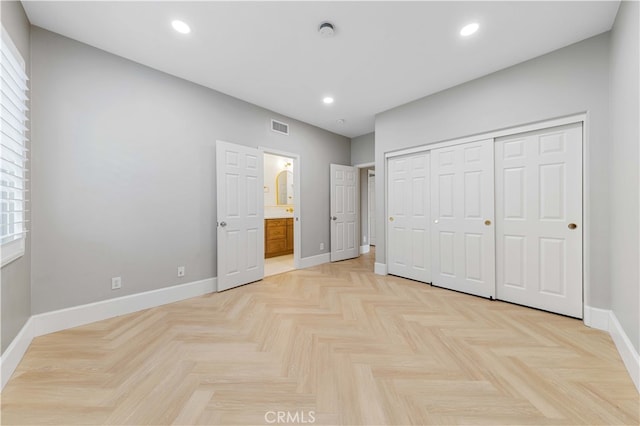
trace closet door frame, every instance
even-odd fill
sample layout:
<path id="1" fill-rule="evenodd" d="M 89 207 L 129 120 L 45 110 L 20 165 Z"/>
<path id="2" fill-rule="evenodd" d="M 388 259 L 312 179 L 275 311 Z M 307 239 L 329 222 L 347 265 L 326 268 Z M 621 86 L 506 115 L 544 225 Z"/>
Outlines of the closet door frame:
<path id="1" fill-rule="evenodd" d="M 485 139 L 494 139 L 519 133 L 524 133 L 569 124 L 582 122 L 582 139 L 583 147 L 582 169 L 583 177 L 582 195 L 583 205 L 582 218 L 583 222 L 582 261 L 583 293 L 583 320 L 588 326 L 594 322 L 587 307 L 591 307 L 591 278 L 590 271 L 587 267 L 590 256 L 591 237 L 590 222 L 591 201 L 589 195 L 590 183 L 589 179 L 590 173 L 590 154 L 589 133 L 590 125 L 587 113 L 580 113 L 572 115 L 516 126 L 466 137 L 446 140 L 433 143 L 395 151 L 384 152 L 384 169 L 385 173 L 384 180 L 384 228 L 382 234 L 378 233 L 378 239 L 381 235 L 385 235 L 385 263 L 381 266 L 376 265 L 376 273 L 386 275 L 389 248 L 388 241 L 388 224 L 386 219 L 388 215 L 388 166 L 389 158 L 445 147 L 473 142 Z"/>

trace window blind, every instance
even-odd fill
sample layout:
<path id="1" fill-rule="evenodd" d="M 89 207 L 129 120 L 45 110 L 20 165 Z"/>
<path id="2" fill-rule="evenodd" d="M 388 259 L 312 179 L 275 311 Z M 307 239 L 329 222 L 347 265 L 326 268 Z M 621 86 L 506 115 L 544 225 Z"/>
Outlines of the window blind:
<path id="1" fill-rule="evenodd" d="M 23 238 L 27 230 L 27 223 L 26 216 L 28 199 L 27 194 L 27 164 L 28 158 L 27 139 L 27 106 L 28 78 L 25 71 L 25 64 L 3 27 L 0 45 L 0 176 L 1 210 L 0 244 L 4 245 Z"/>

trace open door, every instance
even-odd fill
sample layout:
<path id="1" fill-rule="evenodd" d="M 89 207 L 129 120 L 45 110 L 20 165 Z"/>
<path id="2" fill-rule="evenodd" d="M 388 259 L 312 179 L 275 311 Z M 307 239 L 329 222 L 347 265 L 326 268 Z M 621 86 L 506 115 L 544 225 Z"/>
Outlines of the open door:
<path id="1" fill-rule="evenodd" d="M 262 279 L 264 275 L 264 246 L 263 155 L 256 149 L 220 141 L 216 142 L 217 210 L 217 260 L 218 290 L 222 291 Z"/>
<path id="2" fill-rule="evenodd" d="M 331 254 L 330 258 L 331 262 L 359 257 L 359 214 L 359 172 L 357 168 L 343 165 L 330 164 L 330 200 L 331 228 L 330 232 L 331 242 Z"/>

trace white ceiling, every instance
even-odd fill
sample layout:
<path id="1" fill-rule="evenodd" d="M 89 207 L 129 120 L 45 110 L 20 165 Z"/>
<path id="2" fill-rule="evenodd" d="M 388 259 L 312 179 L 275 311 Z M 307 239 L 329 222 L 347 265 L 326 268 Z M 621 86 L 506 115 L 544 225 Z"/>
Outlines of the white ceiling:
<path id="1" fill-rule="evenodd" d="M 481 2 L 244 2 L 56 2 L 23 1 L 30 23 L 118 55 L 336 133 L 352 137 L 373 131 L 375 114 L 604 32 L 612 28 L 619 1 Z M 465 40 L 459 36 L 460 27 L 472 21 L 480 22 L 480 31 Z M 335 37 L 321 38 L 316 28 L 326 19 L 336 26 Z M 180 18 L 192 27 L 191 35 L 181 35 L 172 30 L 170 21 Z M 335 97 L 335 104 L 325 106 L 321 100 L 326 94 Z"/>

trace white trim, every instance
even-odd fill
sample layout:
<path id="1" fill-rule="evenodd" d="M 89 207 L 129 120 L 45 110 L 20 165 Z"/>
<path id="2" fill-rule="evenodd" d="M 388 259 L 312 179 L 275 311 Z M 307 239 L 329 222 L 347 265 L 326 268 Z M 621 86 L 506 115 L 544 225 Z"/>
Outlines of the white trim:
<path id="1" fill-rule="evenodd" d="M 640 356 L 626 334 L 612 310 L 603 309 L 590 307 L 585 305 L 584 310 L 584 322 L 586 326 L 605 331 L 609 333 L 624 364 L 638 392 L 640 392 Z"/>
<path id="2" fill-rule="evenodd" d="M 384 154 L 385 158 L 391 158 L 439 148 L 462 144 L 488 139 L 492 139 L 507 136 L 569 124 L 580 122 L 585 122 L 587 117 L 586 113 L 579 114 L 522 125 L 518 126 L 495 130 L 475 135 L 450 139 L 433 143 L 429 143 L 414 147 L 395 151 L 389 151 Z"/>
<path id="3" fill-rule="evenodd" d="M 361 168 L 375 167 L 375 162 L 369 162 L 365 163 L 361 163 L 353 165 L 352 166 L 352 167 Z"/>
<path id="4" fill-rule="evenodd" d="M 370 252 L 370 245 L 368 244 L 364 245 L 361 245 L 360 248 L 360 254 L 365 254 Z"/>
<path id="5" fill-rule="evenodd" d="M 179 301 L 211 293 L 217 291 L 217 278 L 210 278 L 204 280 L 192 282 L 111 299 L 39 314 L 32 316 L 35 337 L 91 323 Z"/>
<path id="6" fill-rule="evenodd" d="M 591 244 L 590 220 L 591 200 L 589 194 L 590 181 L 589 180 L 590 172 L 589 163 L 590 165 L 589 155 L 590 151 L 589 146 L 588 129 L 589 123 L 588 113 L 584 115 L 582 123 L 582 151 L 583 157 L 582 172 L 582 218 L 583 222 L 582 231 L 582 246 L 583 286 L 583 307 L 592 303 L 591 296 L 591 278 L 589 265 L 590 265 Z"/>
<path id="7" fill-rule="evenodd" d="M 1 267 L 5 267 L 5 266 L 23 256 L 25 252 L 25 241 L 26 237 L 23 234 L 19 239 L 3 244 L 0 249 L 2 253 Z"/>
<path id="8" fill-rule="evenodd" d="M 374 267 L 374 273 L 378 275 L 386 275 L 388 274 L 387 269 L 387 265 L 384 263 L 375 262 Z"/>
<path id="9" fill-rule="evenodd" d="M 5 351 L 0 358 L 0 390 L 2 390 L 9 380 L 28 349 L 34 337 L 34 333 L 32 317 L 30 317 Z"/>
<path id="10" fill-rule="evenodd" d="M 611 311 L 606 309 L 596 308 L 589 306 L 585 305 L 584 310 L 583 321 L 586 326 L 600 330 L 609 331 L 609 319 Z"/>
<path id="11" fill-rule="evenodd" d="M 640 394 L 640 356 L 633 345 L 614 314 L 611 310 L 609 320 L 609 332 L 614 342 L 624 364 L 637 390 Z"/>
<path id="12" fill-rule="evenodd" d="M 275 149 L 259 145 L 258 150 L 262 152 L 264 159 L 264 153 L 287 157 L 293 159 L 294 181 L 294 212 L 293 216 L 294 222 L 294 268 L 299 269 L 303 268 L 301 261 L 301 190 L 301 158 L 299 154 Z"/>
<path id="13" fill-rule="evenodd" d="M 31 316 L 18 334 L 0 358 L 0 390 L 4 388 L 26 352 L 33 338 L 43 335 L 143 310 L 211 293 L 217 291 L 217 277 L 207 279 L 159 289 L 102 301 L 39 314 Z"/>
<path id="14" fill-rule="evenodd" d="M 307 268 L 330 262 L 330 253 L 323 253 L 318 255 L 301 258 L 299 263 L 300 269 Z"/>

